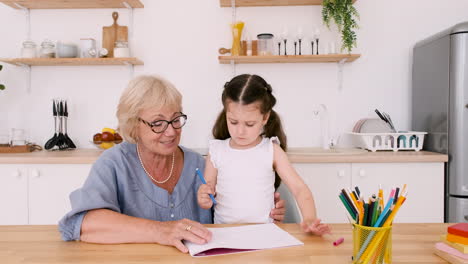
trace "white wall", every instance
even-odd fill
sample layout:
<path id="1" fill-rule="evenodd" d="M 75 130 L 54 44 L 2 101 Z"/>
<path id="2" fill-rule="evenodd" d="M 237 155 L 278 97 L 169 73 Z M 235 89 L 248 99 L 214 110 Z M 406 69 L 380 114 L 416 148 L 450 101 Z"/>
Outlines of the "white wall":
<path id="1" fill-rule="evenodd" d="M 271 84 L 278 99 L 277 111 L 282 115 L 290 146 L 319 146 L 320 122 L 311 120 L 311 104 L 326 103 L 330 113 L 331 127 L 334 134 L 350 131 L 355 121 L 363 117 L 374 116 L 373 109 L 378 108 L 390 113 L 398 129 L 410 129 L 409 121 L 412 47 L 418 41 L 460 22 L 467 21 L 468 0 L 385 0 L 358 0 L 355 5 L 361 16 L 357 50 L 353 53 L 361 53 L 362 57 L 353 63 L 344 65 L 343 88 L 339 91 L 337 79 L 337 65 L 320 63 L 237 65 L 236 73 L 253 73 L 261 75 Z M 133 53 L 145 62 L 145 66 L 135 66 L 135 75 L 146 73 L 162 75 L 174 83 L 184 96 L 184 110 L 189 116 L 189 122 L 184 129 L 182 144 L 191 147 L 205 147 L 215 118 L 221 106 L 220 99 L 223 84 L 232 77 L 233 69 L 230 65 L 219 65 L 217 58 L 218 47 L 229 47 L 231 39 L 228 25 L 231 21 L 231 8 L 219 8 L 219 0 L 191 1 L 173 1 L 141 0 L 145 5 L 145 9 L 134 9 L 134 20 Z M 31 91 L 27 91 L 25 69 L 5 64 L 4 69 L 0 74 L 0 82 L 8 87 L 0 93 L 0 134 L 13 127 L 28 129 L 31 140 L 42 145 L 53 133 L 53 119 L 51 113 L 51 99 L 55 97 L 67 98 L 70 103 L 69 134 L 79 147 L 91 147 L 90 138 L 104 126 L 116 127 L 115 109 L 121 92 L 131 77 L 129 66 L 32 67 Z M 91 10 L 31 10 L 32 39 L 39 44 L 44 38 L 78 42 L 81 37 L 92 37 L 101 42 L 102 26 L 112 25 L 111 9 Z M 246 22 L 246 28 L 251 35 L 263 32 L 280 33 L 285 24 L 293 34 L 300 25 L 308 36 L 314 26 L 321 25 L 320 6 L 300 7 L 271 7 L 237 8 L 237 17 Z M 26 38 L 26 20 L 23 12 L 0 4 L 0 33 L 2 37 L 0 57 L 18 57 L 22 41 Z M 128 11 L 120 8 L 120 25 L 128 25 Z M 322 28 L 321 44 L 333 40 L 333 35 Z M 310 52 L 310 44 L 303 47 L 305 53 Z"/>

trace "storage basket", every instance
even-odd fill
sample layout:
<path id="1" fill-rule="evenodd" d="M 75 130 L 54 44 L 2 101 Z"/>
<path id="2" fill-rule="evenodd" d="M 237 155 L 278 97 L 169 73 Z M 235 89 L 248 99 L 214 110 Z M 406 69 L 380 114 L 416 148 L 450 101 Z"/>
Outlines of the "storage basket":
<path id="1" fill-rule="evenodd" d="M 369 263 L 374 264 L 388 264 L 392 262 L 392 226 L 384 227 L 371 227 L 354 224 L 353 235 L 353 264 Z"/>
<path id="2" fill-rule="evenodd" d="M 353 140 L 353 144 L 358 147 L 370 150 L 374 152 L 378 150 L 391 150 L 395 151 L 404 150 L 411 150 L 418 151 L 422 149 L 426 132 L 406 131 L 405 132 L 389 133 L 351 133 Z"/>

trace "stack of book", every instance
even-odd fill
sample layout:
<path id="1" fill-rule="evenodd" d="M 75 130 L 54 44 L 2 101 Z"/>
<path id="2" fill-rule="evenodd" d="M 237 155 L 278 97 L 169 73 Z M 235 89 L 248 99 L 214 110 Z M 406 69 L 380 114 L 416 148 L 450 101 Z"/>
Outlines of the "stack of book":
<path id="1" fill-rule="evenodd" d="M 441 242 L 435 244 L 435 254 L 439 256 L 444 259 L 450 263 L 459 264 L 457 263 L 468 264 L 468 223 L 458 223 L 448 227 L 448 233 L 441 236 Z"/>

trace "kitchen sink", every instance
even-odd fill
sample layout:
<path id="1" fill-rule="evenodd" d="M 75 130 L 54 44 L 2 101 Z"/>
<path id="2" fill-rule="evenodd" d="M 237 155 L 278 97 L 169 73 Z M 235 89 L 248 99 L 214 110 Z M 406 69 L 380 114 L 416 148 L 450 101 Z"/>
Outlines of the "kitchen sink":
<path id="1" fill-rule="evenodd" d="M 339 148 L 325 149 L 317 147 L 315 148 L 311 147 L 313 148 L 289 148 L 287 152 L 287 154 L 294 155 L 355 155 L 359 154 L 368 153 L 368 151 L 364 149 L 352 148 Z"/>

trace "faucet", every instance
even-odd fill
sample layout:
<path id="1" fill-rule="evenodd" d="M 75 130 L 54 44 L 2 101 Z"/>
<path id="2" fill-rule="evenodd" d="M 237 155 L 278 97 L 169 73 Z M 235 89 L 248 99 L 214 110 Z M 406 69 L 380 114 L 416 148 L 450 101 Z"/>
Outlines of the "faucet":
<path id="1" fill-rule="evenodd" d="M 329 149 L 334 146 L 335 142 L 330 140 L 329 135 L 329 120 L 327 107 L 323 104 L 321 104 L 313 106 L 313 116 L 318 117 L 320 118 L 321 132 L 321 136 L 322 148 L 325 149 Z"/>

